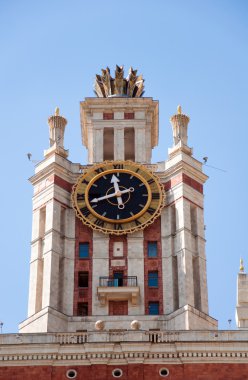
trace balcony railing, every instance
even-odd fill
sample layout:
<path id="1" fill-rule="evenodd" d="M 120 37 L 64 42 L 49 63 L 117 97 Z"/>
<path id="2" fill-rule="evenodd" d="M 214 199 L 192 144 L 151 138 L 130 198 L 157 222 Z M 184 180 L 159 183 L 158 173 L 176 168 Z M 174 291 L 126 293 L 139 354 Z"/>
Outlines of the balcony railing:
<path id="1" fill-rule="evenodd" d="M 137 287 L 137 276 L 125 276 L 118 278 L 104 276 L 99 278 L 99 286 L 102 287 Z"/>

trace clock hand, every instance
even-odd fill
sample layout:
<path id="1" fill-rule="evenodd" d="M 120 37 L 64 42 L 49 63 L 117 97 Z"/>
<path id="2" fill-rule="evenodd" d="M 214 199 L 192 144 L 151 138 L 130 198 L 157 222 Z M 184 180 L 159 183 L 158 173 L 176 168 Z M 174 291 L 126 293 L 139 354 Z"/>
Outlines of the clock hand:
<path id="1" fill-rule="evenodd" d="M 120 195 L 130 192 L 133 192 L 134 190 L 134 189 L 132 186 L 131 188 L 123 190 L 119 190 L 118 193 L 113 193 L 97 198 L 92 199 L 90 202 L 93 203 L 97 203 L 99 201 L 111 198 L 117 196 L 117 200 L 118 198 L 117 194 L 121 194 Z"/>
<path id="2" fill-rule="evenodd" d="M 124 207 L 120 193 L 119 184 L 118 186 L 119 179 L 113 174 L 111 179 L 111 183 L 113 183 L 115 191 L 117 195 L 118 208 L 121 209 L 125 208 Z"/>

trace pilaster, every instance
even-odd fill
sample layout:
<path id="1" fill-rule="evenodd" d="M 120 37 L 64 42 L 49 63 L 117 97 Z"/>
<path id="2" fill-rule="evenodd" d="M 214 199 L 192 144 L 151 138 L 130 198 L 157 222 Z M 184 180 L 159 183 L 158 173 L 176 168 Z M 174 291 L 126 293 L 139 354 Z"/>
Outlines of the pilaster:
<path id="1" fill-rule="evenodd" d="M 241 258 L 240 263 L 240 270 L 237 277 L 237 293 L 236 314 L 236 324 L 239 329 L 248 329 L 248 275 L 245 271 L 243 263 L 243 261 Z"/>
<path id="2" fill-rule="evenodd" d="M 108 304 L 103 305 L 102 306 L 98 296 L 97 289 L 99 285 L 99 278 L 103 276 L 109 277 L 109 237 L 99 232 L 93 231 L 93 246 L 92 269 L 92 316 L 103 315 L 108 315 Z"/>
<path id="3" fill-rule="evenodd" d="M 129 302 L 129 315 L 145 315 L 144 300 L 144 248 L 143 235 L 143 231 L 139 231 L 128 235 L 127 239 L 128 249 L 128 276 L 137 276 L 137 283 L 139 287 L 140 291 L 140 298 L 138 301 L 136 306 L 132 306 Z"/>
<path id="4" fill-rule="evenodd" d="M 124 129 L 125 128 L 116 126 L 118 127 L 114 128 L 114 160 L 123 160 L 125 159 L 124 144 Z"/>

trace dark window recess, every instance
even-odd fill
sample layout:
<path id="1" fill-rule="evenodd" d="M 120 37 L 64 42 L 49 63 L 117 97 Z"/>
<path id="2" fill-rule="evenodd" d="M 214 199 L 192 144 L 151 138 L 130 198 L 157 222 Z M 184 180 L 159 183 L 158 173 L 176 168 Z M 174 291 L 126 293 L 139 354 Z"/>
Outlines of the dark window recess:
<path id="1" fill-rule="evenodd" d="M 114 283 L 117 283 L 113 286 L 123 286 L 123 272 L 114 272 Z"/>
<path id="2" fill-rule="evenodd" d="M 129 128 L 125 127 L 124 130 L 124 154 L 125 160 L 135 160 L 135 134 L 134 129 L 133 127 Z"/>
<path id="3" fill-rule="evenodd" d="M 149 302 L 148 309 L 149 316 L 150 315 L 159 315 L 159 302 Z"/>
<path id="4" fill-rule="evenodd" d="M 83 258 L 89 258 L 89 243 L 80 243 L 79 246 L 79 258 L 85 259 Z"/>
<path id="5" fill-rule="evenodd" d="M 103 113 L 103 120 L 113 120 L 114 118 L 114 113 Z"/>
<path id="6" fill-rule="evenodd" d="M 103 156 L 104 160 L 113 160 L 114 158 L 114 129 L 111 127 L 105 127 L 103 133 Z"/>
<path id="7" fill-rule="evenodd" d="M 87 316 L 88 314 L 88 303 L 78 303 L 77 314 L 79 316 Z"/>
<path id="8" fill-rule="evenodd" d="M 126 120 L 130 119 L 134 119 L 134 112 L 125 112 L 124 115 L 124 119 Z"/>
<path id="9" fill-rule="evenodd" d="M 79 272 L 78 275 L 78 287 L 83 288 L 88 288 L 88 276 L 89 278 L 88 272 Z"/>
<path id="10" fill-rule="evenodd" d="M 157 242 L 148 242 L 148 257 L 157 257 Z"/>
<path id="11" fill-rule="evenodd" d="M 158 272 L 156 271 L 151 271 L 153 272 L 148 272 L 148 286 L 151 287 L 158 287 Z"/>

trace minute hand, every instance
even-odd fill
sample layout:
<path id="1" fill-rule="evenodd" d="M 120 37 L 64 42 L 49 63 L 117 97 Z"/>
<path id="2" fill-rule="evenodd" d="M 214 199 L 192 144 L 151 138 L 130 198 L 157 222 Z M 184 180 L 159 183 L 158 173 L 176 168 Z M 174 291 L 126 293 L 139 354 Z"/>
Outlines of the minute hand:
<path id="1" fill-rule="evenodd" d="M 121 194 L 120 195 L 130 192 L 134 191 L 134 189 L 132 188 L 128 188 L 130 189 L 120 190 L 119 189 L 118 193 L 113 193 L 97 198 L 92 199 L 90 202 L 93 203 L 97 203 L 99 201 L 111 198 L 116 196 L 117 198 L 117 194 Z"/>
<path id="2" fill-rule="evenodd" d="M 122 200 L 120 191 L 118 183 L 119 181 L 119 179 L 113 174 L 111 179 L 111 183 L 113 183 L 115 191 L 117 196 L 118 208 L 123 209 L 121 208 L 125 208 L 124 207 Z"/>

